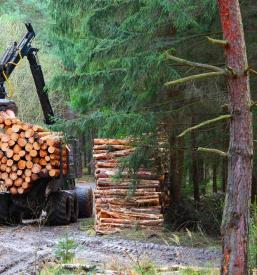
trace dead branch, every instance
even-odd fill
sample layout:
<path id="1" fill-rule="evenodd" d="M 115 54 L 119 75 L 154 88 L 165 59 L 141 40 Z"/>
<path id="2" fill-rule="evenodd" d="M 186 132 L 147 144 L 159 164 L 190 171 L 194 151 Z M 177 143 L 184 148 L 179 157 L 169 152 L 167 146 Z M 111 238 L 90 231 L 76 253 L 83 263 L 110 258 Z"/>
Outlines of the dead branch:
<path id="1" fill-rule="evenodd" d="M 213 148 L 211 148 L 199 147 L 197 150 L 197 151 L 210 153 L 214 153 L 219 155 L 223 157 L 227 157 L 228 155 L 227 153 L 217 149 Z"/>
<path id="2" fill-rule="evenodd" d="M 222 120 L 229 119 L 233 116 L 229 115 L 222 115 L 220 116 L 210 120 L 205 121 L 192 127 L 188 128 L 182 132 L 182 133 L 178 135 L 178 137 L 182 137 L 189 132 L 190 132 L 197 129 L 205 126 L 216 122 Z"/>

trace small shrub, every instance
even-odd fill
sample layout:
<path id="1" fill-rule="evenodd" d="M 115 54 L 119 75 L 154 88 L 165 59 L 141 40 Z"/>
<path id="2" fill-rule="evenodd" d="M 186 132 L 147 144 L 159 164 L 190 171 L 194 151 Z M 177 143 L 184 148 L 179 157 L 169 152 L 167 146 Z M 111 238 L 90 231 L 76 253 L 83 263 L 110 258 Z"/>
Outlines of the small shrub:
<path id="1" fill-rule="evenodd" d="M 64 237 L 65 238 L 60 239 L 56 246 L 55 253 L 56 257 L 63 263 L 73 262 L 72 261 L 75 256 L 75 250 L 78 246 L 74 240 L 70 238 L 69 237 L 67 233 Z"/>

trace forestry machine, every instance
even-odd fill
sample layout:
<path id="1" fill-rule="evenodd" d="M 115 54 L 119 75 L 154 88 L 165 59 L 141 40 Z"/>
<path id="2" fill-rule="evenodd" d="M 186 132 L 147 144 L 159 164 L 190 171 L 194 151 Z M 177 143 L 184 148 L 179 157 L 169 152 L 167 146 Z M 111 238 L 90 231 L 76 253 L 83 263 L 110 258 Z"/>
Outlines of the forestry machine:
<path id="1" fill-rule="evenodd" d="M 19 222 L 30 219 L 38 219 L 46 221 L 49 225 L 62 225 L 77 221 L 78 217 L 89 217 L 92 213 L 92 192 L 91 188 L 79 186 L 75 187 L 75 178 L 81 177 L 81 154 L 78 140 L 71 138 L 67 142 L 70 148 L 69 159 L 68 175 L 64 176 L 61 171 L 59 178 L 44 178 L 37 181 L 27 193 L 20 195 L 13 195 L 8 192 L 0 192 L 0 223 L 10 224 Z M 26 24 L 27 32 L 23 37 L 19 43 L 15 43 L 9 48 L 5 52 L 0 62 L 0 111 L 12 110 L 17 114 L 17 110 L 15 102 L 6 98 L 8 95 L 5 88 L 5 84 L 19 62 L 25 57 L 27 57 L 35 84 L 38 96 L 44 115 L 44 121 L 48 126 L 54 123 L 54 115 L 46 89 L 42 69 L 37 56 L 39 49 L 32 47 L 31 43 L 35 36 L 35 33 L 31 24 Z M 62 158 L 62 153 L 59 157 Z"/>

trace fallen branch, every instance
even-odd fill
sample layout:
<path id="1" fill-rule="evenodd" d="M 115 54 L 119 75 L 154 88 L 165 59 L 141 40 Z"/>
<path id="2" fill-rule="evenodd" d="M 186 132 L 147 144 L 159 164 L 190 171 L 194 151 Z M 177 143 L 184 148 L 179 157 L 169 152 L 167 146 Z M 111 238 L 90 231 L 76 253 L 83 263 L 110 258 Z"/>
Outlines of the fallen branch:
<path id="1" fill-rule="evenodd" d="M 197 150 L 197 151 L 210 153 L 214 153 L 219 155 L 223 157 L 227 157 L 228 155 L 227 153 L 217 149 L 211 148 L 199 147 Z"/>
<path id="2" fill-rule="evenodd" d="M 178 135 L 178 137 L 182 137 L 189 132 L 193 131 L 194 130 L 205 126 L 216 122 L 222 120 L 229 119 L 233 116 L 229 115 L 222 115 L 220 116 L 210 120 L 205 121 L 192 127 L 188 128 L 182 132 L 182 133 Z"/>
<path id="3" fill-rule="evenodd" d="M 183 78 L 182 78 L 168 82 L 167 81 L 164 85 L 167 87 L 168 86 L 173 86 L 186 83 L 187 82 L 195 80 L 203 79 L 207 78 L 220 76 L 225 75 L 226 75 L 226 71 L 224 70 L 220 71 L 218 71 L 205 73 L 194 75 Z"/>

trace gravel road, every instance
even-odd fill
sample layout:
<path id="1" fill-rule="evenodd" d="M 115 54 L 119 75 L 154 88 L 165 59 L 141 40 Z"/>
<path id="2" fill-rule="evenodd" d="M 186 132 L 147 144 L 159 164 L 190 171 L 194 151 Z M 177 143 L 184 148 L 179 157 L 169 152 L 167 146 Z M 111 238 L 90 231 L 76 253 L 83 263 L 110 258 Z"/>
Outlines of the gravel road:
<path id="1" fill-rule="evenodd" d="M 218 266 L 220 259 L 220 252 L 215 250 L 174 246 L 161 245 L 148 242 L 131 241 L 122 239 L 116 239 L 98 236 L 94 237 L 87 236 L 85 232 L 79 230 L 79 222 L 68 226 L 50 227 L 43 227 L 40 229 L 36 226 L 26 226 L 8 227 L 4 226 L 0 227 L 0 274 L 36 274 L 44 262 L 50 260 L 54 253 L 54 248 L 59 239 L 68 233 L 79 245 L 75 255 L 79 258 L 86 259 L 87 262 L 101 265 L 114 263 L 123 266 L 127 266 L 131 265 L 131 258 L 149 259 L 161 266 L 180 265 L 209 266 Z"/>

